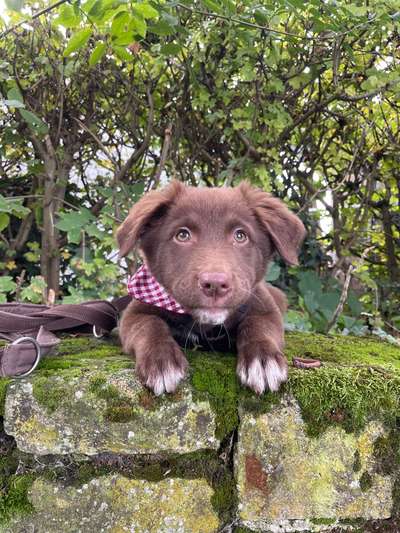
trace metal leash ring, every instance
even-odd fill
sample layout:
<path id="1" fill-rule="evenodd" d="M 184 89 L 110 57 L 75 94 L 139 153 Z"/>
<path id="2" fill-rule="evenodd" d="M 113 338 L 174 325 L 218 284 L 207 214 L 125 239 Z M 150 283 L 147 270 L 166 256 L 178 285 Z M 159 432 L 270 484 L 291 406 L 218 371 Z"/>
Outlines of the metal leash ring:
<path id="1" fill-rule="evenodd" d="M 41 351 L 40 346 L 37 341 L 33 337 L 29 337 L 25 336 L 26 337 L 21 337 L 17 339 L 10 344 L 10 346 L 18 345 L 19 344 L 27 341 L 32 343 L 34 345 L 36 352 L 36 357 L 34 362 L 33 363 L 31 368 L 27 371 L 23 373 L 12 376 L 14 378 L 21 378 L 25 377 L 29 375 L 35 370 L 39 363 L 41 358 Z"/>

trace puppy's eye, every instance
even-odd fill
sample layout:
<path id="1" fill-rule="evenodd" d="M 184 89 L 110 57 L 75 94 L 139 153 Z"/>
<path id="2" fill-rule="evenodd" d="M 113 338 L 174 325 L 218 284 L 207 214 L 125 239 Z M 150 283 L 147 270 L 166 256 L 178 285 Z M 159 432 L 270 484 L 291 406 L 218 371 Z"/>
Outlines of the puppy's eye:
<path id="1" fill-rule="evenodd" d="M 186 242 L 190 240 L 191 239 L 191 235 L 190 231 L 186 228 L 180 228 L 176 233 L 174 238 L 175 238 L 176 241 L 181 242 Z"/>
<path id="2" fill-rule="evenodd" d="M 241 229 L 237 229 L 234 233 L 234 238 L 236 242 L 241 243 L 245 243 L 248 239 L 248 237 L 245 231 Z"/>

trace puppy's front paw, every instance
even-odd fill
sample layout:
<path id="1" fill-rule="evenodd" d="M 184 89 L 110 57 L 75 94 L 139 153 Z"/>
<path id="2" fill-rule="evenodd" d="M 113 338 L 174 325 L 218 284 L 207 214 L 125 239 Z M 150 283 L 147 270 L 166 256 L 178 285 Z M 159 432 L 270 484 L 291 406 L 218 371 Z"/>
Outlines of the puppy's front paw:
<path id="1" fill-rule="evenodd" d="M 136 368 L 136 372 L 141 382 L 150 389 L 158 396 L 166 392 L 174 392 L 186 373 L 188 365 L 187 361 L 181 350 L 174 340 L 172 340 L 157 347 L 152 348 L 137 358 Z"/>
<path id="2" fill-rule="evenodd" d="M 237 373 L 242 384 L 254 390 L 258 394 L 262 394 L 267 388 L 271 391 L 277 391 L 282 383 L 286 381 L 288 376 L 288 367 L 286 359 L 278 349 L 274 349 L 269 342 L 263 342 L 261 343 L 254 343 L 245 345 L 239 353 L 237 368 Z"/>

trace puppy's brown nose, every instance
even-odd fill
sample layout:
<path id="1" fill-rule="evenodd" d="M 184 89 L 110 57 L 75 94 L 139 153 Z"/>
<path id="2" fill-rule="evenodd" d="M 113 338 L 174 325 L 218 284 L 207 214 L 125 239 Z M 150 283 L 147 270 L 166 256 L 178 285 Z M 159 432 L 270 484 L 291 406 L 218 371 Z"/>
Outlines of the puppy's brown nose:
<path id="1" fill-rule="evenodd" d="M 217 298 L 226 296 L 231 290 L 231 282 L 229 277 L 226 273 L 218 272 L 204 272 L 199 275 L 199 284 L 202 291 L 207 297 L 212 297 Z"/>

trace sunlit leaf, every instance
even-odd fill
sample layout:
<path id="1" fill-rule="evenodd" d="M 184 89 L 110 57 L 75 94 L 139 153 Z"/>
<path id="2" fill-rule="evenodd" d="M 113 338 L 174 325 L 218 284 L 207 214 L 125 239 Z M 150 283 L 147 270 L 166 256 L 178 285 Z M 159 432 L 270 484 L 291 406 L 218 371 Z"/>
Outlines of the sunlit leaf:
<path id="1" fill-rule="evenodd" d="M 64 57 L 67 57 L 81 48 L 87 43 L 89 39 L 92 34 L 92 28 L 85 28 L 72 35 L 63 53 Z"/>
<path id="2" fill-rule="evenodd" d="M 94 49 L 92 53 L 89 58 L 89 65 L 92 66 L 96 65 L 101 59 L 104 55 L 107 49 L 107 44 L 105 43 L 98 43 Z"/>

